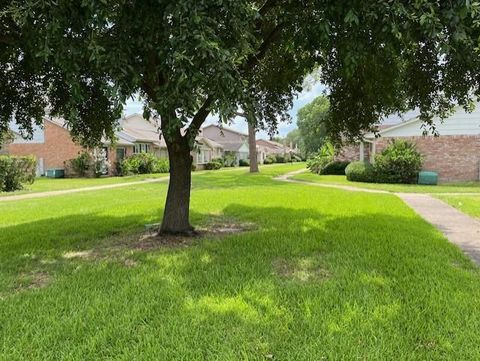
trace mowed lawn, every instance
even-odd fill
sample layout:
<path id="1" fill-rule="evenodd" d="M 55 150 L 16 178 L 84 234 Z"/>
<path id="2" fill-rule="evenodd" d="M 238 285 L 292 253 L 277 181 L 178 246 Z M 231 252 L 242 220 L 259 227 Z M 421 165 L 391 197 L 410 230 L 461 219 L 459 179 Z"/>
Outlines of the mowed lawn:
<path id="1" fill-rule="evenodd" d="M 26 184 L 23 190 L 12 192 L 0 192 L 0 197 L 5 197 L 23 194 L 35 193 L 40 192 L 57 191 L 71 189 L 75 189 L 95 186 L 99 186 L 132 182 L 137 182 L 141 181 L 161 178 L 168 177 L 168 174 L 147 174 L 145 175 L 138 175 L 119 177 L 84 178 L 64 178 L 54 179 L 43 177 L 36 178 L 33 184 Z"/>
<path id="2" fill-rule="evenodd" d="M 381 190 L 391 192 L 424 193 L 479 193 L 480 196 L 480 182 L 468 182 L 450 183 L 435 185 L 400 184 L 385 184 L 375 183 L 353 182 L 347 180 L 345 176 L 339 175 L 319 175 L 308 172 L 292 176 L 291 179 L 326 184 L 345 185 L 362 188 Z"/>
<path id="3" fill-rule="evenodd" d="M 216 223 L 243 225 L 249 231 L 220 237 L 208 237 L 174 246 L 139 240 L 145 225 L 160 220 L 167 184 L 158 183 L 39 199 L 0 203 L 0 360 L 334 360 L 480 360 L 480 272 L 461 252 L 393 195 L 356 193 L 271 180 L 273 176 L 305 166 L 295 164 L 264 167 L 260 175 L 250 175 L 244 170 L 199 174 L 193 178 L 192 222 L 201 228 Z"/>
<path id="4" fill-rule="evenodd" d="M 477 195 L 439 195 L 438 198 L 444 201 L 457 208 L 463 212 L 468 214 L 474 217 L 480 218 L 480 193 L 477 197 Z"/>

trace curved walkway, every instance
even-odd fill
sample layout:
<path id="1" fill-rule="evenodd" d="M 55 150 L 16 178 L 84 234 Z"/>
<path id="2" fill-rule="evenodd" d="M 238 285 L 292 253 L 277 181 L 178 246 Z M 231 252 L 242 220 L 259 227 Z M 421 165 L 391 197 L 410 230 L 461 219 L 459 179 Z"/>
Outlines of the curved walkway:
<path id="1" fill-rule="evenodd" d="M 306 171 L 301 170 L 282 175 L 274 179 L 291 183 L 303 184 L 358 192 L 390 194 L 398 196 L 401 199 L 420 216 L 435 227 L 445 235 L 449 241 L 461 248 L 475 263 L 480 264 L 480 221 L 463 213 L 442 201 L 427 194 L 417 193 L 395 193 L 379 190 L 367 189 L 350 186 L 322 184 L 290 179 L 288 178 Z"/>
<path id="2" fill-rule="evenodd" d="M 134 185 L 162 182 L 167 180 L 170 178 L 167 176 L 165 177 L 150 179 L 140 181 L 112 184 L 95 186 L 62 190 L 54 191 L 39 192 L 13 196 L 0 197 L 0 202 L 14 201 L 27 199 L 44 198 L 54 196 L 76 193 L 83 192 L 94 191 L 117 188 L 126 187 Z"/>

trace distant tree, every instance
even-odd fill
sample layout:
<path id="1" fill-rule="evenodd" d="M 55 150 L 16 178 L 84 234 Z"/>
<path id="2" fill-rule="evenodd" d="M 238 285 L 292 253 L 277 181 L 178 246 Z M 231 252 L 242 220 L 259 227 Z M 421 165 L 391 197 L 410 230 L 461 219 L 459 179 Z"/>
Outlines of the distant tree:
<path id="1" fill-rule="evenodd" d="M 325 96 L 319 96 L 310 103 L 298 110 L 297 117 L 297 124 L 300 135 L 303 142 L 303 148 L 306 156 L 310 155 L 318 151 L 322 146 L 325 140 L 327 134 L 326 129 L 326 124 L 329 113 L 329 99 Z"/>
<path id="2" fill-rule="evenodd" d="M 3 147 L 4 149 L 6 145 L 10 143 L 14 140 L 14 134 L 9 130 L 5 130 L 1 132 L 0 133 L 0 151 L 1 151 Z"/>
<path id="3" fill-rule="evenodd" d="M 287 145 L 293 144 L 293 147 L 297 146 L 299 150 L 303 153 L 304 151 L 304 141 L 301 133 L 299 129 L 295 128 L 286 135 L 284 139 Z"/>

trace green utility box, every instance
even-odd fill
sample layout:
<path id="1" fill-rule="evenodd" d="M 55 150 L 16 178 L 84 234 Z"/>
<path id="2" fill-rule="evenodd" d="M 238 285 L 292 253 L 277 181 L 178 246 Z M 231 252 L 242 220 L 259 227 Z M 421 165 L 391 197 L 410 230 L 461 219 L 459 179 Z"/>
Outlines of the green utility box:
<path id="1" fill-rule="evenodd" d="M 438 173 L 430 171 L 420 171 L 418 177 L 418 184 L 425 185 L 437 185 L 438 183 Z"/>
<path id="2" fill-rule="evenodd" d="M 50 178 L 64 178 L 65 174 L 65 173 L 64 169 L 52 168 L 54 169 L 47 169 L 46 174 L 47 177 Z"/>

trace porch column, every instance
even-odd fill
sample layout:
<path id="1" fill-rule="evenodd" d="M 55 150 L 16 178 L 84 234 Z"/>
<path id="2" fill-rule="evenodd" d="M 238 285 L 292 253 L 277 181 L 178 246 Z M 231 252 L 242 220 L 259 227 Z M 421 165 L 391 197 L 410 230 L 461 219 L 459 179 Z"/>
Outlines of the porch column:
<path id="1" fill-rule="evenodd" d="M 371 144 L 370 162 L 373 164 L 374 162 L 376 151 L 376 143 L 374 140 Z"/>
<path id="2" fill-rule="evenodd" d="M 360 158 L 359 160 L 363 162 L 365 157 L 364 144 L 362 141 L 360 144 Z"/>

